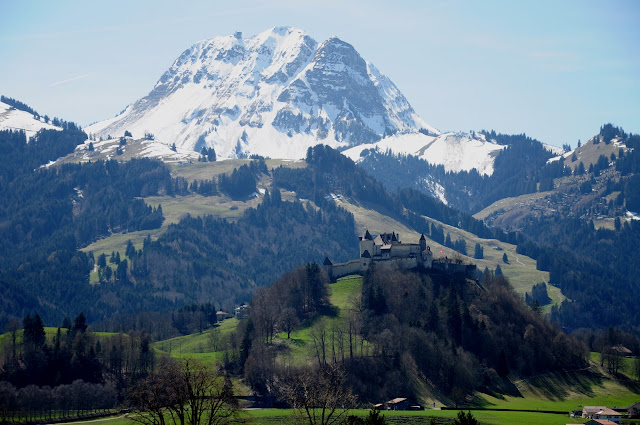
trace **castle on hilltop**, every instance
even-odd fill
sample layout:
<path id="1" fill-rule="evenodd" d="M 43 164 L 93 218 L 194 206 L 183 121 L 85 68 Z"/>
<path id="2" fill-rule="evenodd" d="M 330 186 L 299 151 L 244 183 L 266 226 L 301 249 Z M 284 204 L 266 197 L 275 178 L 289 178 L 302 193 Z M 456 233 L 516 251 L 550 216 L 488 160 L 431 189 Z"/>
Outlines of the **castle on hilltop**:
<path id="1" fill-rule="evenodd" d="M 384 233 L 373 237 L 367 229 L 364 234 L 359 237 L 360 258 L 343 263 L 334 264 L 326 257 L 323 264 L 323 268 L 331 281 L 350 274 L 363 274 L 374 263 L 394 264 L 406 269 L 420 269 L 443 272 L 452 274 L 461 273 L 472 279 L 476 279 L 476 266 L 451 261 L 447 258 L 434 260 L 430 247 L 426 245 L 426 237 L 422 234 L 418 244 L 402 243 L 398 233 Z"/>

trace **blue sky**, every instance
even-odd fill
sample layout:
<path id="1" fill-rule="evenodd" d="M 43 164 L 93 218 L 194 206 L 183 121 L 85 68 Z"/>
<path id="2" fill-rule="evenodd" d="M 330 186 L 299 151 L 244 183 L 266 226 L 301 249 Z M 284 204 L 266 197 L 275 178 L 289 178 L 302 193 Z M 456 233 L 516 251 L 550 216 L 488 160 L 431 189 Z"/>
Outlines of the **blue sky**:
<path id="1" fill-rule="evenodd" d="M 43 113 L 86 125 L 115 115 L 130 103 L 147 94 L 180 53 L 199 40 L 241 31 L 248 37 L 274 26 L 293 26 L 303 29 L 319 42 L 335 35 L 352 44 L 364 58 L 393 80 L 423 119 L 440 130 L 462 131 L 492 129 L 505 133 L 523 133 L 555 145 L 589 139 L 607 121 L 639 134 L 640 130 L 640 1 L 393 1 L 184 1 L 42 1 L 0 0 L 0 93 L 19 99 Z"/>

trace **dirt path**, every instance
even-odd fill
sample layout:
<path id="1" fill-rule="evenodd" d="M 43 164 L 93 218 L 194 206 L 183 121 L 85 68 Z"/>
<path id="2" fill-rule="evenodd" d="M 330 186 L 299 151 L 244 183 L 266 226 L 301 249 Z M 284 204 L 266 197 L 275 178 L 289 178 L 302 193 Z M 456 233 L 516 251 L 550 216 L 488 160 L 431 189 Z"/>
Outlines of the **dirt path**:
<path id="1" fill-rule="evenodd" d="M 519 257 L 515 251 L 514 250 L 512 255 L 515 257 L 516 262 L 524 267 L 526 265 L 520 261 L 519 258 Z"/>

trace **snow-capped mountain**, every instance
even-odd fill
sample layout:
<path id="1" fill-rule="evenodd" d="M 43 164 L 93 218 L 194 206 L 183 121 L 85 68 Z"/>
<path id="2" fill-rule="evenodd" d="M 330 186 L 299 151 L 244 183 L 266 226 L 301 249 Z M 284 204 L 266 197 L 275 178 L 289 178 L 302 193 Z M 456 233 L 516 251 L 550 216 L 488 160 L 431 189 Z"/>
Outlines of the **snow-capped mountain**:
<path id="1" fill-rule="evenodd" d="M 342 153 L 355 161 L 360 160 L 362 151 L 369 149 L 375 149 L 385 153 L 388 149 L 395 154 L 411 155 L 416 156 L 436 165 L 443 165 L 446 170 L 451 172 L 468 171 L 475 168 L 481 175 L 491 175 L 493 171 L 494 159 L 499 152 L 507 146 L 500 145 L 491 140 L 487 140 L 483 134 L 477 133 L 457 133 L 449 132 L 434 136 L 426 135 L 421 133 L 397 135 L 390 136 L 374 143 L 358 145 L 348 149 Z"/>
<path id="2" fill-rule="evenodd" d="M 244 38 L 241 33 L 198 42 L 184 52 L 164 74 L 147 96 L 130 105 L 117 117 L 93 125 L 85 129 L 95 137 L 120 136 L 127 130 L 136 138 L 142 138 L 145 133 L 152 133 L 159 142 L 176 145 L 179 149 L 199 152 L 204 146 L 213 147 L 220 158 L 257 154 L 277 158 L 303 158 L 308 147 L 321 143 L 334 147 L 345 147 L 377 142 L 389 135 L 395 135 L 400 143 L 403 135 L 416 135 L 420 129 L 435 136 L 441 133 L 421 119 L 395 85 L 369 62 L 365 61 L 351 45 L 335 37 L 319 44 L 300 29 L 284 27 L 271 29 L 252 37 Z"/>
<path id="3" fill-rule="evenodd" d="M 33 114 L 16 108 L 3 102 L 0 102 L 0 130 L 5 130 L 24 131 L 27 137 L 27 140 L 36 134 L 40 129 L 50 129 L 61 130 L 61 128 L 45 122 L 43 118 L 36 119 Z"/>

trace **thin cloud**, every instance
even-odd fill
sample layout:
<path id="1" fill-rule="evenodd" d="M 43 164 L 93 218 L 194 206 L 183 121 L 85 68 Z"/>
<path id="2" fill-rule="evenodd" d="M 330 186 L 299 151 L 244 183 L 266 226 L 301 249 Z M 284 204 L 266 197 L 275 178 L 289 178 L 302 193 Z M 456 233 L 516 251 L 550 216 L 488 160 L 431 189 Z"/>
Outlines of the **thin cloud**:
<path id="1" fill-rule="evenodd" d="M 74 81 L 86 78 L 90 76 L 92 74 L 88 73 L 81 75 L 77 76 L 63 80 L 50 84 L 49 87 L 52 87 L 65 84 Z"/>
<path id="2" fill-rule="evenodd" d="M 99 34 L 125 31 L 129 31 L 135 29 L 159 27 L 184 23 L 193 22 L 209 19 L 252 13 L 256 14 L 261 10 L 270 10 L 267 5 L 248 8 L 239 8 L 224 10 L 217 10 L 213 13 L 201 14 L 194 16 L 177 17 L 169 19 L 147 20 L 143 22 L 132 22 L 127 24 L 113 25 L 93 26 L 83 27 L 71 30 L 42 33 L 15 34 L 3 36 L 0 36 L 0 42 L 10 42 L 30 40 L 47 40 L 63 38 L 77 37 L 86 34 Z"/>

